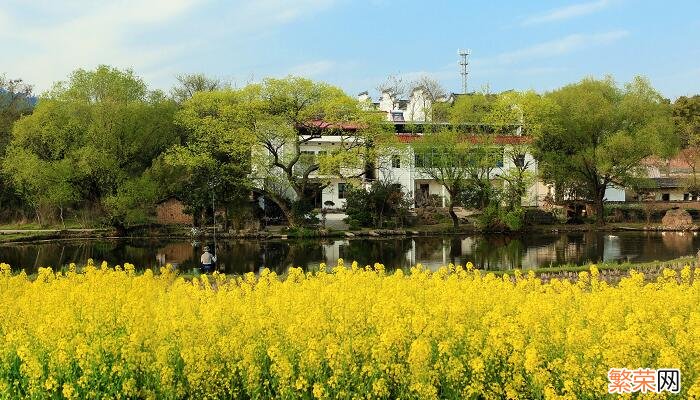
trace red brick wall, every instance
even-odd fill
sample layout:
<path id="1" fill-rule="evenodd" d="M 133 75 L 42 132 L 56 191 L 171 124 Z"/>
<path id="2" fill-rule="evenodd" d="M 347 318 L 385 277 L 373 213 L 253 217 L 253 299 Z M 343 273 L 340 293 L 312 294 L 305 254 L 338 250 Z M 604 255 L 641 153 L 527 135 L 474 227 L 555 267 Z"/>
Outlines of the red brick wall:
<path id="1" fill-rule="evenodd" d="M 172 198 L 158 204 L 156 208 L 156 219 L 159 224 L 176 224 L 191 225 L 193 222 L 193 217 L 184 212 L 184 205 L 177 199 Z"/>

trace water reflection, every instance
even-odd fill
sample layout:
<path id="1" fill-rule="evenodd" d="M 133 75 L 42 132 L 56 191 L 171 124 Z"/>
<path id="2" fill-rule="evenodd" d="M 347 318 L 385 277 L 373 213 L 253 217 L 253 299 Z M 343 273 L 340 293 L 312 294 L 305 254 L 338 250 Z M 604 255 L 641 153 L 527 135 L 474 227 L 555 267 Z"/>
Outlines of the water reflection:
<path id="1" fill-rule="evenodd" d="M 624 232 L 612 233 L 579 232 L 555 234 L 441 236 L 409 238 L 368 238 L 309 240 L 279 240 L 275 241 L 237 240 L 219 242 L 218 254 L 221 268 L 228 273 L 256 272 L 264 265 L 282 274 L 290 266 L 317 267 L 322 261 L 334 266 L 338 258 L 358 261 L 362 266 L 380 262 L 388 268 L 407 267 L 420 263 L 429 268 L 435 268 L 448 263 L 461 264 L 471 261 L 480 268 L 489 270 L 554 266 L 564 264 L 619 260 L 645 261 L 664 260 L 694 254 L 700 246 L 700 237 L 694 233 L 668 232 Z M 99 262 L 105 260 L 112 265 L 130 262 L 141 268 L 156 267 L 169 262 L 186 271 L 197 265 L 203 244 L 186 241 L 166 241 L 154 239 L 132 239 L 128 240 L 98 240 L 66 241 L 25 244 L 7 244 L 0 247 L 0 260 L 33 273 L 40 266 L 61 266 L 73 262 L 83 264 L 89 257 Z"/>

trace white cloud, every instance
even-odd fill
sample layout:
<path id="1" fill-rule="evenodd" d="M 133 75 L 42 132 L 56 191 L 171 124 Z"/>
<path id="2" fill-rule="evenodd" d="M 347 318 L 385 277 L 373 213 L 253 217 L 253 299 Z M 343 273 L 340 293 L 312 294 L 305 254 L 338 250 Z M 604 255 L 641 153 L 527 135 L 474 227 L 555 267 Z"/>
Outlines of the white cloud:
<path id="1" fill-rule="evenodd" d="M 559 8 L 553 9 L 545 13 L 528 17 L 524 19 L 521 23 L 522 26 L 534 25 L 543 23 L 561 21 L 590 14 L 604 9 L 610 5 L 612 1 L 606 0 L 598 0 L 589 2 L 576 4 Z"/>
<path id="2" fill-rule="evenodd" d="M 308 77 L 312 77 L 316 76 L 321 75 L 330 71 L 336 66 L 335 62 L 328 60 L 322 60 L 318 61 L 312 62 L 298 65 L 291 68 L 288 73 L 290 75 Z"/>
<path id="3" fill-rule="evenodd" d="M 526 60 L 547 58 L 559 55 L 567 54 L 580 49 L 609 44 L 617 41 L 629 35 L 629 32 L 624 30 L 617 30 L 602 33 L 586 34 L 572 34 L 559 39 L 541 43 L 535 45 L 512 51 L 502 53 L 491 59 L 486 59 L 478 60 L 482 64 L 510 64 Z"/>
<path id="4" fill-rule="evenodd" d="M 69 73 L 77 68 L 92 68 L 101 63 L 123 68 L 131 67 L 150 82 L 163 83 L 172 81 L 172 66 L 210 41 L 221 40 L 233 33 L 237 40 L 260 34 L 297 19 L 330 7 L 335 0 L 262 0 L 232 4 L 208 4 L 211 0 L 156 0 L 152 1 L 126 0 L 115 2 L 96 2 L 85 0 L 70 2 L 65 7 L 37 0 L 33 2 L 18 1 L 13 5 L 0 10 L 0 42 L 11 44 L 4 49 L 2 68 L 9 76 L 20 77 L 36 86 L 38 91 L 49 89 L 54 81 L 66 79 Z M 200 9 L 214 14 L 214 19 L 205 30 L 192 31 L 192 26 L 206 26 L 207 21 L 195 20 Z M 23 15 L 40 15 L 42 18 L 30 18 Z M 316 70 L 325 66 L 316 64 Z"/>

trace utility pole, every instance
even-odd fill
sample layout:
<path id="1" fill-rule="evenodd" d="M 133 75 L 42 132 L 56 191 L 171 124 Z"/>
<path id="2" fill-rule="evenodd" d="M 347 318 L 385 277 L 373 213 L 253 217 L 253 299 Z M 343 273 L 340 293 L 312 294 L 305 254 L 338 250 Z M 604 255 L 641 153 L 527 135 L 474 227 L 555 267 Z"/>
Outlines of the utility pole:
<path id="1" fill-rule="evenodd" d="M 466 50 L 458 49 L 458 55 L 460 56 L 460 60 L 459 64 L 460 68 L 460 74 L 462 78 L 462 93 L 465 94 L 467 93 L 467 87 L 468 67 L 469 63 L 468 62 L 468 57 L 470 54 L 470 50 Z"/>

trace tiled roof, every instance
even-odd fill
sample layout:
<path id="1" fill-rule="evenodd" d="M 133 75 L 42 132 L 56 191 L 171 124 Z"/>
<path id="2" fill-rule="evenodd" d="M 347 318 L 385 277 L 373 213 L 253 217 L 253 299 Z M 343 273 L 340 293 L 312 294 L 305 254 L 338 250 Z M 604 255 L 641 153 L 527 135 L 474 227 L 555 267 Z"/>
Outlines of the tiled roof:
<path id="1" fill-rule="evenodd" d="M 532 137 L 526 136 L 498 135 L 489 137 L 493 139 L 493 143 L 503 145 L 507 144 L 511 145 L 522 144 L 528 144 L 532 142 Z M 398 134 L 397 136 L 400 142 L 405 143 L 409 143 L 421 137 L 421 135 L 409 134 Z M 480 136 L 472 135 L 474 136 L 469 136 L 469 141 L 472 143 L 477 143 L 481 140 Z"/>
<path id="2" fill-rule="evenodd" d="M 678 179 L 670 177 L 661 177 L 659 178 L 652 178 L 658 188 L 676 188 L 684 186 Z"/>
<path id="3" fill-rule="evenodd" d="M 312 127 L 323 129 L 339 129 L 351 131 L 357 130 L 360 126 L 358 124 L 350 123 L 336 123 L 328 122 L 320 120 L 317 120 L 306 123 Z"/>
<path id="4" fill-rule="evenodd" d="M 685 186 L 681 180 L 677 178 L 669 177 L 658 177 L 654 178 L 650 178 L 643 184 L 639 186 L 649 189 L 665 189 L 680 188 Z"/>

